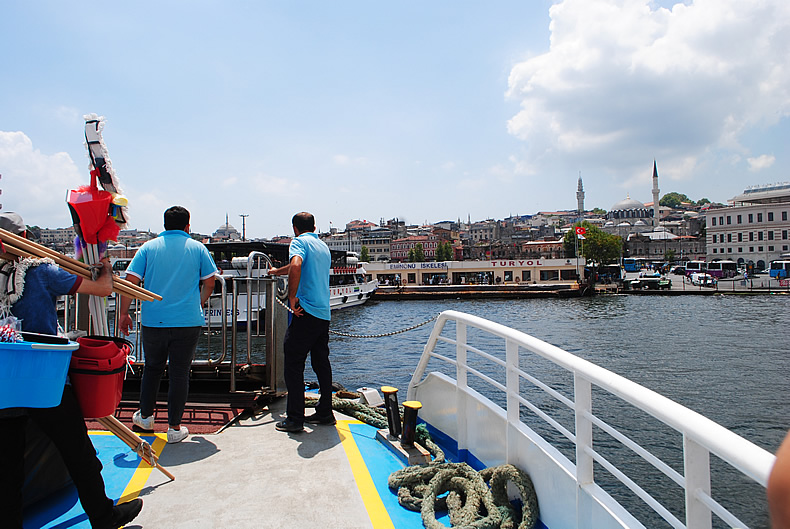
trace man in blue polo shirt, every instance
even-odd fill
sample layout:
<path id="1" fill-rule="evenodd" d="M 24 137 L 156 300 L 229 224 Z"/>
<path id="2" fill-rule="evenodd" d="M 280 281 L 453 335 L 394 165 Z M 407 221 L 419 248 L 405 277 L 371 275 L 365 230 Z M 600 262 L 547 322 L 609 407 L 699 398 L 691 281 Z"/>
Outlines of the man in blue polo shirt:
<path id="1" fill-rule="evenodd" d="M 269 269 L 269 275 L 287 275 L 290 306 L 294 312 L 284 339 L 284 377 L 288 393 L 286 406 L 287 418 L 275 425 L 277 430 L 296 433 L 303 431 L 303 423 L 332 424 L 336 422 L 331 408 L 332 396 L 332 373 L 329 358 L 329 346 L 330 300 L 329 279 L 331 256 L 328 246 L 315 235 L 315 221 L 312 214 L 304 212 L 295 215 L 292 220 L 295 237 L 289 245 L 289 263 L 282 267 Z M 320 396 L 315 413 L 305 419 L 304 386 L 304 371 L 306 359 L 310 353 L 312 367 L 318 379 Z"/>
<path id="2" fill-rule="evenodd" d="M 169 443 L 180 442 L 188 436 L 188 431 L 181 423 L 189 388 L 189 372 L 204 320 L 202 307 L 212 292 L 217 269 L 210 254 L 204 245 L 189 236 L 190 213 L 182 206 L 173 206 L 164 212 L 164 231 L 157 238 L 147 242 L 139 249 L 126 270 L 126 279 L 135 284 L 145 280 L 145 288 L 162 296 L 162 301 L 142 301 L 141 315 L 142 337 L 145 360 L 140 392 L 140 409 L 133 416 L 134 425 L 146 430 L 153 430 L 156 397 L 165 367 L 169 366 L 168 423 L 167 439 Z M 127 336 L 132 328 L 132 320 L 128 313 L 130 298 L 121 297 L 119 328 Z"/>

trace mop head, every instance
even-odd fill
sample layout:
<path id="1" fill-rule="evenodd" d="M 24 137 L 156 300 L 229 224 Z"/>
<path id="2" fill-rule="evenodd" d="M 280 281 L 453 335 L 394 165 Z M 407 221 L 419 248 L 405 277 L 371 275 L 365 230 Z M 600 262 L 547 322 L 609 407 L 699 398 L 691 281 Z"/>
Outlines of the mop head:
<path id="1" fill-rule="evenodd" d="M 127 200 L 121 189 L 101 134 L 105 124 L 105 118 L 94 114 L 84 115 L 85 123 L 85 130 L 86 146 L 90 160 L 91 175 L 96 177 L 99 185 L 113 195 L 110 214 L 120 229 L 125 228 L 128 222 L 127 205 Z"/>

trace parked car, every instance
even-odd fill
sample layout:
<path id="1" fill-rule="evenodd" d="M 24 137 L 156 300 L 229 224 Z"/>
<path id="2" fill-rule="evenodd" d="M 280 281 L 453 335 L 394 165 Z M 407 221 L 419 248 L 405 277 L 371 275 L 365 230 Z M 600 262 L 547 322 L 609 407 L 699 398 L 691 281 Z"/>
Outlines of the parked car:
<path id="1" fill-rule="evenodd" d="M 684 266 L 676 265 L 671 268 L 669 273 L 675 275 L 685 275 L 685 268 Z"/>
<path id="2" fill-rule="evenodd" d="M 704 286 L 708 286 L 712 287 L 717 284 L 717 280 L 712 276 L 706 273 L 695 273 L 691 275 L 691 283 L 694 285 Z"/>

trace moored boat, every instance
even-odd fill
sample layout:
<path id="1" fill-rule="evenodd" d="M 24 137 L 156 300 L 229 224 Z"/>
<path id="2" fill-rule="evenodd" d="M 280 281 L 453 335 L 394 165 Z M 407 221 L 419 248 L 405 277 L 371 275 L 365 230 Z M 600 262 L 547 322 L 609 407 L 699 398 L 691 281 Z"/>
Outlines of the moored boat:
<path id="1" fill-rule="evenodd" d="M 207 310 L 205 310 L 206 326 L 217 327 L 222 325 L 223 313 L 222 284 L 225 284 L 225 320 L 227 325 L 232 325 L 234 310 L 233 289 L 239 289 L 235 301 L 235 312 L 237 325 L 245 326 L 248 321 L 255 323 L 266 306 L 263 286 L 260 281 L 267 275 L 268 269 L 275 264 L 279 266 L 287 261 L 287 245 L 278 245 L 270 244 L 263 246 L 257 243 L 238 243 L 232 246 L 226 244 L 218 245 L 208 244 L 207 246 L 214 255 L 222 281 L 215 286 L 215 295 L 210 298 Z M 364 304 L 375 293 L 379 281 L 367 279 L 365 269 L 356 257 L 345 252 L 333 252 L 330 273 L 330 309 L 335 310 Z M 280 299 L 285 299 L 288 278 L 282 277 L 278 279 L 278 291 Z M 250 252 L 243 255 L 234 255 L 244 251 Z"/>

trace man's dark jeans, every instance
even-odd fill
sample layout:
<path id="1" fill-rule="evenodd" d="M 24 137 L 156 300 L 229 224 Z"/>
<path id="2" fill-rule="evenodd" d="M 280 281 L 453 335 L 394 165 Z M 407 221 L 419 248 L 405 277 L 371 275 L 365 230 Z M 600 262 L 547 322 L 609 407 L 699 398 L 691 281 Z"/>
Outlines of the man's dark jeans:
<path id="1" fill-rule="evenodd" d="M 180 426 L 189 390 L 189 377 L 191 365 L 202 327 L 153 327 L 143 326 L 142 331 L 142 338 L 145 357 L 145 365 L 141 382 L 140 399 L 140 409 L 143 417 L 150 417 L 154 412 L 161 379 L 167 365 L 169 375 L 168 408 L 168 422 L 170 426 Z"/>
<path id="2" fill-rule="evenodd" d="M 288 419 L 298 424 L 303 424 L 305 415 L 304 384 L 304 372 L 307 355 L 310 354 L 312 368 L 318 378 L 320 397 L 316 410 L 317 415 L 325 416 L 332 413 L 332 373 L 329 357 L 329 321 L 317 318 L 305 312 L 301 317 L 293 316 L 285 336 L 284 349 L 284 377 L 288 393 L 286 410 Z"/>

